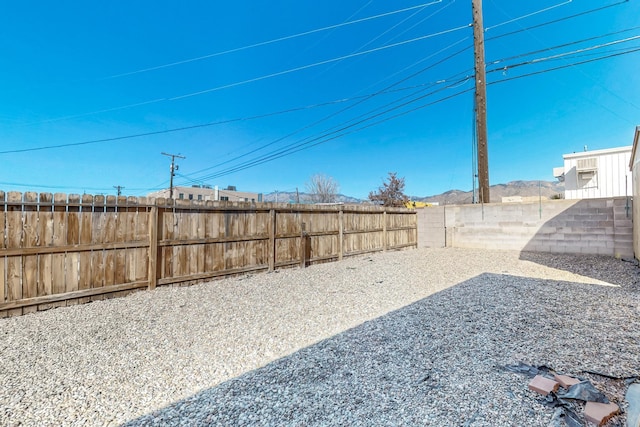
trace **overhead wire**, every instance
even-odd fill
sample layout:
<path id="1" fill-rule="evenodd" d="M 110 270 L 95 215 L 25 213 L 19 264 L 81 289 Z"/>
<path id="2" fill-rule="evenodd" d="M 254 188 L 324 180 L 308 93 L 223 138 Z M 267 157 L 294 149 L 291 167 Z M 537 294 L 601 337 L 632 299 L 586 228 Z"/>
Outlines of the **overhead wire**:
<path id="1" fill-rule="evenodd" d="M 554 24 L 558 22 L 592 13 L 599 12 L 606 9 L 619 6 L 629 2 L 629 0 L 621 0 L 621 1 L 586 11 L 556 20 L 530 27 L 524 27 L 519 30 L 500 36 L 510 35 L 521 32 L 525 32 L 529 33 L 531 37 L 539 41 L 539 40 L 531 31 L 531 30 L 545 25 Z M 619 100 L 636 109 L 640 111 L 640 107 L 630 100 L 606 87 L 597 79 L 588 74 L 583 70 L 579 68 L 578 72 L 592 81 L 595 85 Z M 607 107 L 603 103 L 598 103 L 599 106 L 626 122 L 631 123 L 629 120 L 621 116 L 616 112 Z M 507 17 L 508 15 L 498 7 Z M 499 38 L 500 37 L 494 37 L 488 40 Z"/>
<path id="2" fill-rule="evenodd" d="M 266 79 L 280 75 L 287 74 L 304 69 L 313 67 L 346 59 L 345 57 L 340 57 L 300 67 L 296 69 L 287 70 L 267 76 L 262 76 L 242 82 L 238 82 L 213 88 L 203 91 L 186 94 L 171 98 L 167 97 L 135 103 L 77 114 L 49 119 L 36 123 L 42 123 L 51 122 L 87 116 L 131 108 L 138 106 L 158 103 L 190 97 L 200 93 L 206 93 Z M 532 29 L 537 28 L 599 11 L 626 3 L 630 0 L 622 0 L 613 4 L 588 10 L 583 12 L 565 17 L 496 36 L 486 38 L 485 41 L 489 41 L 515 34 Z M 429 4 L 437 4 L 443 0 L 427 3 L 409 8 L 414 9 L 423 7 Z M 166 65 L 138 71 L 150 71 L 157 68 L 162 68 L 173 64 L 166 64 Z M 510 19 L 512 22 L 520 19 L 521 17 Z M 249 48 L 254 45 L 238 48 L 241 49 Z M 223 54 L 224 52 L 213 54 L 215 56 Z M 280 39 L 275 39 L 272 41 L 262 43 L 270 43 Z M 501 26 L 503 22 L 493 27 Z M 388 47 L 383 47 L 377 49 L 385 49 Z M 408 43 L 412 41 L 406 41 L 403 43 Z M 361 21 L 355 20 L 353 23 Z M 402 9 L 403 12 L 408 9 Z M 327 29 L 330 27 L 326 27 L 322 29 Z M 362 54 L 353 54 L 357 56 Z M 336 24 L 340 26 L 343 24 Z M 176 65 L 179 63 L 172 63 Z"/>
<path id="3" fill-rule="evenodd" d="M 358 125 L 373 119 L 387 113 L 425 98 L 433 94 L 434 92 L 427 94 L 385 111 L 340 129 L 320 136 L 308 141 L 288 147 L 283 150 L 277 151 L 264 156 L 204 177 L 198 179 L 213 179 L 221 177 L 289 155 L 318 145 L 338 138 L 354 132 L 362 130 L 419 110 L 443 101 L 459 96 L 472 90 L 471 88 L 456 93 L 436 101 L 427 103 L 368 124 L 357 129 L 344 133 L 339 133 Z M 490 85 L 501 83 L 521 78 L 554 71 L 572 66 L 576 66 L 621 55 L 640 51 L 640 47 L 625 52 L 608 55 L 598 58 L 578 62 L 568 65 L 546 69 L 514 77 L 509 77 L 486 83 Z M 451 84 L 446 88 L 452 88 L 455 84 Z M 458 84 L 462 82 L 462 78 Z"/>
<path id="4" fill-rule="evenodd" d="M 425 7 L 419 9 L 407 17 L 392 26 L 360 46 L 351 53 L 353 53 L 365 48 L 370 45 L 374 42 L 409 20 L 420 13 L 426 9 L 426 5 Z M 456 0 L 450 0 L 448 4 L 447 4 L 441 8 L 425 17 L 418 22 L 386 41 L 388 43 L 396 39 L 407 32 L 414 28 L 418 25 L 433 17 L 452 5 Z M 336 66 L 339 63 L 334 63 L 329 67 L 322 71 L 324 73 Z"/>
<path id="5" fill-rule="evenodd" d="M 104 109 L 49 119 L 37 123 L 53 122 L 73 118 L 83 117 L 108 112 L 117 111 L 143 105 L 155 104 L 157 103 L 175 101 L 217 91 L 235 87 L 255 82 L 312 68 L 319 66 L 336 62 L 404 45 L 413 43 L 464 29 L 469 28 L 470 24 L 453 28 L 396 43 L 389 45 L 382 46 L 362 52 L 358 52 L 343 56 L 313 63 L 274 73 L 223 85 L 203 90 L 176 96 L 161 98 Z"/>
<path id="6" fill-rule="evenodd" d="M 299 128 L 292 132 L 271 142 L 249 152 L 226 161 L 222 162 L 199 171 L 193 172 L 193 174 L 200 173 L 245 157 L 270 146 L 274 145 L 279 142 L 317 125 L 327 120 L 345 112 L 365 102 L 374 97 L 391 90 L 398 85 L 416 77 L 425 72 L 449 60 L 458 55 L 460 50 L 434 63 L 429 65 L 414 73 L 374 93 L 368 95 L 364 97 L 357 102 L 338 111 L 330 114 L 312 123 Z M 429 59 L 457 45 L 460 41 L 451 44 L 426 57 Z"/>
<path id="7" fill-rule="evenodd" d="M 640 47 L 635 47 L 626 51 L 614 53 L 597 58 L 576 62 L 560 66 L 516 76 L 510 77 L 487 83 L 488 85 L 506 82 L 523 78 L 545 73 L 577 66 L 582 65 L 589 63 L 595 62 L 606 59 L 620 56 L 633 53 L 640 51 Z M 502 71 L 502 68 L 497 70 L 492 70 L 487 72 Z"/>
<path id="8" fill-rule="evenodd" d="M 122 77 L 170 67 L 202 60 L 254 48 L 284 41 L 316 33 L 330 30 L 346 26 L 381 18 L 425 7 L 431 5 L 437 4 L 442 2 L 442 0 L 437 0 L 429 2 L 372 16 L 332 25 L 287 36 L 277 38 L 240 47 L 188 59 L 161 65 L 119 74 L 107 77 L 104 79 L 110 79 Z"/>
<path id="9" fill-rule="evenodd" d="M 0 151 L 0 154 L 18 153 L 44 150 L 101 143 L 106 142 L 112 142 L 122 140 L 189 130 L 217 125 L 262 118 L 323 106 L 350 101 L 358 98 L 363 99 L 367 99 L 385 92 L 396 85 L 396 83 L 382 90 L 372 94 L 337 100 L 274 112 L 247 117 L 217 121 L 157 131 L 146 132 L 135 134 L 70 143 Z M 570 43 L 568 43 L 556 46 L 490 62 L 490 64 L 496 64 L 503 61 L 558 48 L 603 37 L 617 34 L 637 29 L 640 27 L 633 27 L 627 29 Z M 458 51 L 446 58 L 447 60 L 467 49 Z M 433 66 L 429 66 L 418 73 L 410 76 L 411 78 Z M 488 73 L 505 70 L 501 68 L 499 69 L 489 70 Z M 630 40 L 637 39 L 637 36 L 628 39 Z M 408 80 L 408 78 L 400 81 L 401 82 Z M 443 61 L 439 61 L 436 65 Z"/>
<path id="10" fill-rule="evenodd" d="M 576 54 L 594 50 L 618 44 L 640 39 L 640 35 L 631 37 L 601 44 L 558 54 L 545 57 L 541 58 L 537 58 L 527 61 L 515 64 L 510 64 L 503 67 L 490 70 L 486 70 L 488 74 L 493 72 L 507 70 L 527 65 L 535 64 L 541 62 L 558 59 Z"/>
<path id="11" fill-rule="evenodd" d="M 168 98 L 168 101 L 172 101 L 200 95 L 246 84 L 295 72 L 331 63 L 388 49 L 412 43 L 447 34 L 469 28 L 470 24 L 460 26 L 430 34 L 399 42 L 383 46 L 330 59 L 270 74 L 233 83 L 223 85 L 182 95 Z"/>
<path id="12" fill-rule="evenodd" d="M 405 87 L 363 95 L 361 95 L 297 107 L 261 114 L 231 119 L 219 120 L 198 124 L 154 131 L 131 134 L 107 138 L 89 140 L 71 143 L 56 144 L 44 146 L 15 149 L 0 151 L 0 155 L 5 154 L 21 153 L 86 145 L 117 141 L 178 132 L 238 122 L 254 120 L 311 109 L 343 103 L 370 97 L 378 96 L 387 93 L 399 92 L 414 89 L 425 84 L 420 84 L 407 87 Z"/>
<path id="13" fill-rule="evenodd" d="M 561 44 L 525 53 L 520 54 L 505 58 L 501 58 L 500 60 L 488 61 L 486 65 L 493 65 L 510 60 L 532 55 L 549 51 L 558 49 L 599 39 L 632 31 L 639 30 L 640 26 L 636 26 L 634 27 L 628 28 L 621 30 L 604 34 L 583 39 L 571 42 Z"/>
<path id="14" fill-rule="evenodd" d="M 237 119 L 219 121 L 159 131 L 155 131 L 117 137 L 99 139 L 74 143 L 59 144 L 21 149 L 9 150 L 0 151 L 0 154 L 16 153 L 43 150 L 74 146 L 100 143 L 140 137 L 156 135 L 165 133 L 176 132 L 219 124 L 228 123 L 236 121 L 267 117 L 288 112 L 297 111 L 301 109 L 311 108 L 316 106 L 325 105 L 336 102 L 344 102 L 341 100 L 324 103 L 309 106 L 296 108 L 272 113 Z M 502 37 L 542 26 L 591 13 L 622 4 L 629 0 L 624 0 L 613 4 L 593 9 L 563 18 L 519 30 L 490 38 L 488 40 Z M 128 106 L 119 108 L 127 108 L 131 106 L 140 105 L 156 101 L 148 101 L 143 103 L 131 104 Z M 469 49 L 468 47 L 455 53 L 458 54 Z M 112 111 L 117 108 L 101 110 L 102 111 Z"/>
<path id="15" fill-rule="evenodd" d="M 524 19 L 528 18 L 535 15 L 549 11 L 568 4 L 572 3 L 573 0 L 568 0 L 561 3 L 527 14 L 507 21 L 496 25 L 484 28 L 485 32 L 495 28 L 515 22 Z"/>
<path id="16" fill-rule="evenodd" d="M 628 2 L 630 0 L 621 0 L 621 1 L 608 5 L 603 6 L 588 10 L 575 14 L 542 23 L 506 33 L 503 34 L 485 38 L 485 42 L 494 40 L 527 31 L 558 23 L 571 19 L 587 15 L 588 14 L 595 13 L 603 10 L 621 5 Z"/>
<path id="17" fill-rule="evenodd" d="M 374 119 L 432 95 L 448 88 L 444 87 L 418 97 L 364 118 L 350 124 L 344 124 L 339 128 L 328 131 L 324 131 L 323 135 L 315 137 L 311 139 L 306 138 L 295 142 L 266 154 L 256 159 L 251 159 L 239 165 L 233 166 L 223 171 L 208 175 L 204 177 L 198 177 L 200 180 L 216 178 L 230 173 L 245 169 L 248 167 L 256 165 L 282 157 L 286 155 L 301 151 L 302 147 L 312 147 L 320 144 L 319 140 L 327 142 L 322 139 L 349 129 L 358 125 Z M 469 79 L 469 76 L 452 83 L 456 84 Z M 336 139 L 330 138 L 326 141 Z M 316 142 L 314 145 L 310 144 Z"/>
<path id="18" fill-rule="evenodd" d="M 422 109 L 456 97 L 471 91 L 471 88 L 453 94 L 443 98 L 427 103 L 382 119 L 376 122 L 367 124 L 355 130 L 349 130 L 349 129 L 381 115 L 379 114 L 368 119 L 341 129 L 338 133 L 334 132 L 329 135 L 323 135 L 301 145 L 292 147 L 289 151 L 276 152 L 266 157 L 259 158 L 241 165 L 208 176 L 195 178 L 184 176 L 184 178 L 197 182 L 203 182 L 204 179 L 209 179 L 218 178 L 227 175 L 283 157 L 339 138 L 348 134 L 363 130 L 368 128 Z M 627 51 L 608 55 L 601 57 L 538 71 L 488 82 L 487 85 L 493 85 L 567 68 L 585 64 L 631 53 L 640 52 L 640 47 L 638 47 Z M 36 185 L 30 187 L 55 188 L 77 188 L 75 187 L 50 186 Z M 0 184 L 9 185 L 22 186 L 26 184 L 0 182 Z M 415 102 L 420 99 L 416 99 L 403 104 L 406 105 Z M 431 93 L 420 97 L 421 100 L 434 93 Z M 95 188 L 98 190 L 103 190 L 106 188 Z M 86 189 L 94 189 L 92 188 L 86 187 Z M 401 108 L 396 106 L 394 109 Z M 459 83 L 464 79 L 460 79 Z"/>

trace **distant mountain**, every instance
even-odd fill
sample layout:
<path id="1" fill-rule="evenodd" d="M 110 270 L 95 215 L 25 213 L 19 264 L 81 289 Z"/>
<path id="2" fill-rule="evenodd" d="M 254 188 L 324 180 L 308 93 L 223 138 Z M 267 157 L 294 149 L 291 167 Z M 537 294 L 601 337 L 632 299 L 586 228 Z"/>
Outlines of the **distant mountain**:
<path id="1" fill-rule="evenodd" d="M 522 197 L 538 197 L 538 194 L 547 199 L 563 197 L 564 193 L 564 186 L 561 182 L 539 181 L 512 181 L 506 184 L 498 184 L 490 187 L 491 202 L 501 202 L 503 197 L 521 196 Z M 424 197 L 410 197 L 414 201 L 420 201 L 432 203 L 436 202 L 442 205 L 447 204 L 468 204 L 472 203 L 472 191 L 450 190 L 444 193 L 436 195 Z M 276 200 L 281 203 L 296 203 L 298 199 L 300 203 L 312 203 L 310 194 L 301 192 L 297 194 L 295 192 L 275 192 L 263 195 L 263 200 L 267 202 L 275 202 Z M 337 201 L 347 204 L 353 204 L 368 203 L 367 199 L 360 199 L 340 194 L 337 198 Z"/>
<path id="2" fill-rule="evenodd" d="M 540 196 L 546 199 L 564 197 L 564 186 L 561 182 L 539 181 L 512 181 L 506 184 L 499 184 L 490 186 L 490 202 L 497 203 L 501 202 L 503 197 L 521 196 L 522 197 L 536 197 Z M 424 197 L 416 197 L 411 200 L 434 203 L 436 202 L 442 205 L 447 204 L 470 204 L 473 200 L 472 191 L 451 190 L 441 194 Z"/>

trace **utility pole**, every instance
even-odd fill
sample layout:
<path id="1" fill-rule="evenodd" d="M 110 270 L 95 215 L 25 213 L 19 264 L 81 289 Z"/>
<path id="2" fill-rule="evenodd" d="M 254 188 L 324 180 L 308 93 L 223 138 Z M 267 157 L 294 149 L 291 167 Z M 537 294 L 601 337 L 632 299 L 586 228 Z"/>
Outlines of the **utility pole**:
<path id="1" fill-rule="evenodd" d="M 478 176 L 479 198 L 479 203 L 489 203 L 490 199 L 489 178 L 487 124 L 486 76 L 485 67 L 484 33 L 482 9 L 482 0 L 472 0 L 472 6 L 474 37 L 475 67 L 475 100 L 476 132 L 478 144 Z"/>
<path id="2" fill-rule="evenodd" d="M 124 186 L 116 185 L 118 186 L 113 186 L 117 191 L 117 196 L 120 196 L 121 194 L 121 190 L 125 188 Z"/>
<path id="3" fill-rule="evenodd" d="M 166 156 L 171 157 L 170 176 L 170 190 L 169 199 L 172 199 L 173 193 L 173 178 L 175 175 L 175 171 L 179 169 L 178 165 L 175 164 L 175 158 L 185 159 L 187 158 L 178 154 L 171 154 L 163 152 L 161 154 Z"/>

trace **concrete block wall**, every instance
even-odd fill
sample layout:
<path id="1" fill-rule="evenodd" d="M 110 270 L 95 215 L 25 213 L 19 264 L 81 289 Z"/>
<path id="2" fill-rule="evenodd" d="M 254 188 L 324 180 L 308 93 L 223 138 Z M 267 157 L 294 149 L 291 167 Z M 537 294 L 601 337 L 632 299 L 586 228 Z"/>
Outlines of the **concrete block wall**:
<path id="1" fill-rule="evenodd" d="M 418 245 L 424 247 L 458 247 L 519 250 L 538 252 L 599 254 L 627 258 L 633 257 L 633 232 L 631 200 L 626 198 L 567 200 L 534 202 L 510 204 L 460 205 L 424 209 L 418 215 Z M 444 245 L 441 237 L 444 233 Z M 437 229 L 438 223 L 443 228 Z"/>
<path id="2" fill-rule="evenodd" d="M 418 231 L 418 247 L 430 247 L 441 248 L 446 246 L 445 231 L 445 208 L 441 206 L 428 207 L 430 208 L 420 209 L 417 211 Z"/>

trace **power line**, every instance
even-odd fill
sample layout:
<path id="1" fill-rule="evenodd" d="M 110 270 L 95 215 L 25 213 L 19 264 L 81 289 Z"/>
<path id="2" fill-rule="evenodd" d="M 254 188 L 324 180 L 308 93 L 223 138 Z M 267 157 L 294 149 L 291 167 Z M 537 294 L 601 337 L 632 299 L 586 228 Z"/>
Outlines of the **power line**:
<path id="1" fill-rule="evenodd" d="M 251 116 L 209 122 L 205 123 L 155 131 L 146 132 L 93 140 L 36 147 L 0 151 L 0 155 L 18 153 L 37 151 L 102 143 L 143 137 L 184 131 L 213 126 L 233 123 L 237 122 L 254 120 L 316 108 L 343 103 L 359 99 L 377 96 L 386 93 L 398 92 L 415 88 L 416 86 L 409 87 L 386 91 L 380 91 L 372 94 L 362 95 L 298 107 L 267 113 Z"/>
<path id="2" fill-rule="evenodd" d="M 558 4 L 548 7 L 535 12 L 530 13 L 507 21 L 496 25 L 484 28 L 485 32 L 495 28 L 515 22 L 550 10 L 572 3 L 573 0 L 568 0 Z"/>
<path id="3" fill-rule="evenodd" d="M 633 53 L 640 51 L 640 47 L 637 47 L 630 50 L 625 51 L 611 54 L 601 57 L 583 61 L 571 63 L 566 65 L 560 66 L 516 76 L 511 77 L 487 83 L 490 84 L 488 85 L 501 83 L 519 79 L 558 70 L 572 67 L 615 57 Z"/>
<path id="4" fill-rule="evenodd" d="M 347 55 L 302 66 L 246 80 L 219 86 L 212 88 L 198 91 L 170 98 L 167 100 L 172 101 L 200 95 L 246 84 L 295 72 L 351 58 L 407 44 L 413 43 L 435 37 L 464 29 L 469 28 L 468 24 L 438 32 L 391 44 L 364 51 L 354 53 Z"/>
<path id="5" fill-rule="evenodd" d="M 546 61 L 559 59 L 568 56 L 573 55 L 577 53 L 581 53 L 614 45 L 640 39 L 640 35 L 631 37 L 597 45 L 558 54 L 546 57 L 533 59 L 531 60 L 515 64 L 507 65 L 503 67 L 487 71 L 488 73 L 491 72 L 501 71 L 516 68 L 522 66 L 529 65 Z"/>
<path id="6" fill-rule="evenodd" d="M 539 28 L 561 22 L 578 17 L 597 12 L 626 3 L 630 0 L 622 0 L 618 2 L 613 4 L 612 4 L 592 9 L 568 16 L 539 24 L 506 33 L 486 38 L 485 41 L 490 41 L 509 36 L 534 29 Z"/>
<path id="7" fill-rule="evenodd" d="M 317 137 L 315 141 L 311 141 L 302 146 L 294 147 L 292 151 L 286 152 L 276 153 L 269 157 L 265 157 L 261 159 L 255 159 L 250 163 L 240 165 L 234 169 L 229 169 L 208 177 L 194 179 L 181 175 L 179 175 L 195 182 L 203 182 L 202 179 L 208 179 L 220 177 L 286 156 L 321 144 L 380 124 L 385 122 L 445 101 L 456 97 L 471 91 L 473 89 L 466 89 L 443 98 L 415 107 L 411 109 L 366 125 L 358 129 L 331 136 L 325 135 Z M 640 46 L 638 48 L 593 59 L 574 63 L 521 75 L 488 82 L 487 85 L 492 85 L 541 74 L 610 58 L 640 51 Z M 27 184 L 7 182 L 0 182 L 3 185 L 64 189 L 69 188 L 81 188 L 79 187 L 41 185 Z M 98 191 L 107 190 L 109 188 L 95 187 L 85 187 L 85 189 Z M 133 188 L 130 190 L 146 190 L 142 188 Z M 457 83 L 453 83 L 449 86 L 462 82 L 465 79 L 461 79 Z M 433 93 L 419 97 L 423 99 Z M 348 127 L 350 128 L 355 127 L 357 123 Z M 406 105 L 417 100 L 405 103 Z M 316 142 L 312 145 L 309 145 L 310 142 Z"/>
<path id="8" fill-rule="evenodd" d="M 464 29 L 469 27 L 469 25 L 464 25 L 404 41 L 371 49 L 366 51 L 358 52 L 309 64 L 278 72 L 260 76 L 242 81 L 227 84 L 203 90 L 172 97 L 158 98 L 152 100 L 103 109 L 90 112 L 49 119 L 38 123 L 53 122 L 73 118 L 83 117 L 102 113 L 122 110 L 138 106 L 146 105 L 183 99 L 234 87 L 240 86 L 251 83 L 316 67 L 322 65 L 333 63 L 347 59 L 364 55 L 424 40 Z"/>
<path id="9" fill-rule="evenodd" d="M 423 8 L 427 6 L 437 4 L 442 2 L 442 0 L 436 0 L 430 2 L 377 15 L 332 25 L 291 35 L 253 44 L 201 56 L 171 63 L 161 65 L 119 74 L 107 77 L 104 79 L 112 79 L 146 72 L 175 66 L 219 56 L 254 48 L 292 39 L 316 33 L 330 30 L 354 24 L 368 21 L 405 12 L 416 9 Z"/>
<path id="10" fill-rule="evenodd" d="M 320 103 L 252 116 L 237 118 L 175 128 L 107 138 L 70 143 L 52 145 L 37 147 L 18 149 L 0 151 L 0 154 L 8 154 L 28 152 L 86 145 L 130 139 L 189 130 L 242 121 L 254 120 L 314 108 L 351 101 L 357 99 L 368 98 L 376 96 L 385 92 L 385 90 L 376 92 L 376 93 Z M 595 39 L 637 29 L 640 27 L 634 27 L 611 33 L 557 46 L 497 60 L 490 62 L 490 64 L 496 64 L 503 61 L 554 49 Z M 468 47 L 454 53 L 445 59 L 449 59 L 467 50 Z M 411 78 L 433 66 L 430 66 L 409 77 Z M 489 70 L 488 72 L 502 71 L 504 68 Z M 395 89 L 395 91 L 405 90 L 411 88 Z M 395 84 L 385 88 L 388 89 L 396 85 Z M 625 51 L 622 53 L 633 53 Z M 439 61 L 437 65 L 444 61 Z M 401 82 L 408 80 L 404 79 Z"/>
<path id="11" fill-rule="evenodd" d="M 374 97 L 391 90 L 394 87 L 419 75 L 434 67 L 443 63 L 451 59 L 465 50 L 460 50 L 434 63 L 429 65 L 414 73 L 372 94 L 369 94 L 359 101 L 336 112 L 332 113 L 313 123 L 304 126 L 286 135 L 249 152 L 231 159 L 193 173 L 194 174 L 215 168 L 247 156 L 279 142 L 325 121 L 359 105 Z M 426 59 L 429 59 L 441 53 L 463 41 L 463 40 L 453 43 L 446 47 L 428 56 Z M 336 127 L 328 129 L 331 130 Z"/>
<path id="12" fill-rule="evenodd" d="M 50 119 L 38 123 L 50 122 L 86 116 L 136 107 L 139 106 L 175 100 L 232 87 L 277 76 L 294 72 L 328 63 L 340 61 L 352 56 L 348 55 L 347 56 L 328 60 L 269 75 L 217 87 L 202 91 L 170 98 L 159 98 L 152 100 L 129 104 L 123 106 L 115 107 Z M 531 29 L 537 28 L 570 19 L 587 14 L 596 12 L 628 2 L 630 0 L 622 0 L 622 1 L 609 5 L 593 9 L 566 17 L 492 37 L 484 39 L 487 41 L 493 40 L 522 32 Z M 131 72 L 134 73 L 148 71 L 169 66 L 176 65 L 183 62 L 178 62 L 161 66 Z M 443 0 L 440 0 L 435 2 L 427 3 L 409 8 L 414 9 L 423 7 L 426 5 L 439 3 Z M 211 54 L 214 56 L 220 55 L 231 52 L 228 51 Z M 409 43 L 420 40 L 414 39 L 399 43 Z M 395 46 L 384 46 L 377 48 L 379 50 Z M 524 18 L 518 17 L 510 20 L 512 22 Z M 254 46 L 252 45 L 237 49 L 241 50 Z M 353 54 L 353 56 L 363 55 L 365 52 Z M 425 38 L 436 36 L 434 35 L 427 35 Z M 505 24 L 501 23 L 494 26 L 495 27 Z M 452 30 L 446 30 L 444 33 L 450 32 Z M 267 44 L 272 42 L 272 41 L 262 43 Z M 365 53 L 371 53 L 374 49 Z M 198 60 L 198 58 L 186 61 Z M 532 13 L 534 14 L 539 13 L 540 11 Z"/>
<path id="13" fill-rule="evenodd" d="M 352 52 L 356 52 L 368 46 L 385 35 L 420 13 L 426 8 L 426 6 L 419 9 L 410 15 L 399 22 L 395 24 L 353 51 Z M 410 27 L 405 29 L 404 30 L 387 41 L 387 43 L 391 41 L 396 39 L 402 35 L 406 33 L 418 25 L 422 23 L 436 15 L 449 7 L 454 4 L 455 0 L 451 0 L 448 4 L 437 10 Z M 326 72 L 337 64 L 335 63 L 323 71 Z"/>
<path id="14" fill-rule="evenodd" d="M 640 29 L 640 25 L 622 30 L 583 39 L 550 47 L 513 56 L 493 61 L 489 61 L 487 65 L 492 65 L 496 64 L 510 60 L 532 55 L 562 48 L 603 38 L 623 33 Z"/>
<path id="15" fill-rule="evenodd" d="M 351 124 L 345 124 L 350 121 L 345 122 L 339 129 L 333 130 L 326 130 L 324 135 L 310 139 L 306 138 L 290 144 L 284 147 L 266 154 L 259 158 L 249 160 L 239 165 L 231 167 L 223 171 L 203 177 L 197 179 L 209 179 L 221 176 L 259 164 L 297 152 L 305 148 L 299 148 L 306 146 L 311 147 L 319 144 L 308 145 L 328 136 L 342 132 L 363 123 L 374 119 L 383 115 L 430 96 L 447 88 L 445 87 L 421 96 L 381 112 L 375 114 Z M 469 78 L 459 80 L 451 85 L 457 84 Z M 331 137 L 329 140 L 336 139 Z"/>
<path id="16" fill-rule="evenodd" d="M 259 158 L 254 159 L 241 164 L 204 177 L 200 177 L 201 180 L 218 178 L 268 162 L 272 161 L 344 136 L 353 133 L 366 129 L 433 105 L 461 95 L 470 91 L 473 89 L 467 89 L 435 101 L 421 105 L 369 124 L 355 130 L 344 132 L 358 125 L 394 110 L 418 101 L 434 94 L 435 92 L 430 93 L 373 116 L 324 135 L 320 136 L 308 141 L 286 147 L 279 151 L 275 151 Z M 538 71 L 519 76 L 502 79 L 486 83 L 490 85 L 501 83 L 530 76 L 554 71 L 572 66 L 576 66 L 612 57 L 635 52 L 640 51 L 640 47 L 626 52 L 609 55 L 599 58 L 578 62 L 568 65 Z M 460 79 L 459 83 L 464 79 Z"/>
<path id="17" fill-rule="evenodd" d="M 595 78 L 588 74 L 583 70 L 579 68 L 578 72 L 586 77 L 590 80 L 597 86 L 616 98 L 637 109 L 640 110 L 640 107 L 626 98 L 606 87 L 601 84 L 600 80 Z M 628 0 L 622 0 L 622 1 L 598 8 L 589 10 L 569 17 L 567 18 L 572 18 L 600 11 L 612 7 L 618 6 L 628 2 Z M 529 33 L 531 37 L 540 41 L 530 30 L 537 27 L 522 28 L 520 31 L 525 31 Z M 599 105 L 603 108 L 627 122 L 630 122 L 628 120 L 623 118 L 615 112 L 607 108 L 603 105 Z M 505 12 L 498 8 L 506 15 L 508 16 Z"/>
<path id="18" fill-rule="evenodd" d="M 352 134 L 388 121 L 429 106 L 435 105 L 463 94 L 469 92 L 474 89 L 467 89 L 441 99 L 420 106 L 406 112 L 400 113 L 390 117 L 382 119 L 376 122 L 365 125 L 355 130 L 343 129 L 347 131 L 340 133 L 332 132 L 333 136 L 327 135 L 315 138 L 312 140 L 294 147 L 286 152 L 276 153 L 270 156 L 261 158 L 249 163 L 244 164 L 234 168 L 223 171 L 217 174 L 212 174 L 204 179 L 214 179 L 269 162 L 331 141 L 347 135 Z M 348 128 L 354 127 L 359 123 L 352 125 Z"/>

